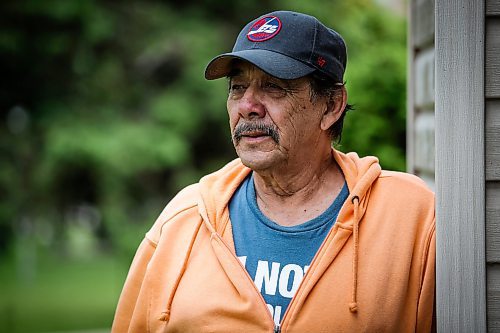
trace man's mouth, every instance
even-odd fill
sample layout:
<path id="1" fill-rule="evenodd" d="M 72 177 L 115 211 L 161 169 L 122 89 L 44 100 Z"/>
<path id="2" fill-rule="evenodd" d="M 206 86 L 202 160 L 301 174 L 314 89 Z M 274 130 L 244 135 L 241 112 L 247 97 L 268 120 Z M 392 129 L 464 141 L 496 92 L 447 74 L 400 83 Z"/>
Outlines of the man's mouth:
<path id="1" fill-rule="evenodd" d="M 241 134 L 242 137 L 249 137 L 253 138 L 265 136 L 270 136 L 267 132 L 255 131 L 249 131 Z"/>
<path id="2" fill-rule="evenodd" d="M 265 139 L 269 137 L 273 139 L 277 143 L 279 143 L 279 135 L 277 129 L 273 125 L 257 124 L 253 124 L 244 123 L 237 125 L 234 131 L 233 140 L 237 145 L 242 138 L 248 138 L 257 140 L 258 139 Z"/>
<path id="3" fill-rule="evenodd" d="M 240 137 L 239 141 L 244 140 L 248 143 L 253 144 L 257 144 L 272 138 L 271 136 L 264 132 L 251 131 L 249 132 L 242 133 L 241 137 Z"/>

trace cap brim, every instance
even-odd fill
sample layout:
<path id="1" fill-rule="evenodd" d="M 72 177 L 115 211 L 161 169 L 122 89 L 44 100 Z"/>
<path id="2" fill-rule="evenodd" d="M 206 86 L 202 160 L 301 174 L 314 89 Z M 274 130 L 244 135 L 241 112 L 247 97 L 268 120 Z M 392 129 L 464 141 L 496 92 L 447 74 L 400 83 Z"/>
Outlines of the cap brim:
<path id="1" fill-rule="evenodd" d="M 216 57 L 207 65 L 205 72 L 205 79 L 210 80 L 226 77 L 231 72 L 231 61 L 234 59 L 241 59 L 249 62 L 268 74 L 281 79 L 296 79 L 308 75 L 315 71 L 315 68 L 282 54 L 276 52 L 263 49 L 250 49 L 223 54 Z"/>

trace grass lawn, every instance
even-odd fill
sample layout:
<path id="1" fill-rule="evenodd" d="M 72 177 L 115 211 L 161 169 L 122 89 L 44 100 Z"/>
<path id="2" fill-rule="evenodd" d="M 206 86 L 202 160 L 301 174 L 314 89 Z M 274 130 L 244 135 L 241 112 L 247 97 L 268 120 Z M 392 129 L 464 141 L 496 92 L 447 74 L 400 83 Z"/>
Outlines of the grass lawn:
<path id="1" fill-rule="evenodd" d="M 27 333 L 101 329 L 109 330 L 118 298 L 128 269 L 128 263 L 110 256 L 99 256 L 78 260 L 38 254 L 36 259 L 29 272 L 20 273 L 19 265 L 14 258 L 3 258 L 0 262 L 0 332 L 14 333 L 19 332 Z"/>

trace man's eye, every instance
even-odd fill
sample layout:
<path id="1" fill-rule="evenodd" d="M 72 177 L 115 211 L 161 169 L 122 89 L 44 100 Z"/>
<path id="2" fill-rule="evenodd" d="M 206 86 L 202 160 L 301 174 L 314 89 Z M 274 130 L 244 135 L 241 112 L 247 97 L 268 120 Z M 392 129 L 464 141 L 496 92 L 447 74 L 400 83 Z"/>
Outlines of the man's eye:
<path id="1" fill-rule="evenodd" d="M 286 95 L 287 91 L 285 88 L 280 85 L 276 83 L 270 82 L 268 82 L 263 85 L 263 90 L 267 91 L 267 92 L 279 97 Z"/>
<path id="2" fill-rule="evenodd" d="M 240 84 L 232 84 L 230 88 L 232 90 L 240 90 L 244 89 L 244 86 Z"/>
<path id="3" fill-rule="evenodd" d="M 264 84 L 264 88 L 268 90 L 272 90 L 281 91 L 285 89 L 275 83 L 269 82 L 268 82 Z"/>
<path id="4" fill-rule="evenodd" d="M 229 87 L 229 93 L 234 95 L 235 94 L 239 94 L 244 92 L 246 88 L 246 86 L 242 84 L 231 83 Z"/>

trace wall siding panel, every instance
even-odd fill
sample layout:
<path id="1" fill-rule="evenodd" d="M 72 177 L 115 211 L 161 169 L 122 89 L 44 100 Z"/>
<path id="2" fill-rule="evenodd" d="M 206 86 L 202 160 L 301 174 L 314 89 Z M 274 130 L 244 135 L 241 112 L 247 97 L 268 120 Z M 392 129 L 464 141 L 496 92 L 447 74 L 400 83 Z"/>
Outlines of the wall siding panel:
<path id="1" fill-rule="evenodd" d="M 415 129 L 415 158 L 414 162 L 415 169 L 420 177 L 422 173 L 433 175 L 435 168 L 435 119 L 433 110 L 428 112 L 420 112 L 416 115 L 414 127 Z"/>
<path id="2" fill-rule="evenodd" d="M 486 179 L 489 181 L 500 181 L 500 99 L 486 100 L 486 119 L 485 123 L 486 155 Z"/>
<path id="3" fill-rule="evenodd" d="M 488 318 L 488 333 L 496 333 L 500 332 L 500 264 L 492 264 L 487 266 L 487 280 L 488 284 L 487 293 L 487 304 L 488 308 L 487 312 Z"/>
<path id="4" fill-rule="evenodd" d="M 435 99 L 435 79 L 434 75 L 435 69 L 434 62 L 435 64 L 434 48 L 430 48 L 423 51 L 419 52 L 415 58 L 415 107 L 422 109 L 429 109 L 433 110 Z"/>
<path id="5" fill-rule="evenodd" d="M 417 49 L 421 49 L 433 44 L 434 38 L 434 4 L 435 0 L 416 0 L 412 2 L 411 11 L 412 19 L 411 17 L 413 27 L 411 31 L 411 34 L 414 46 Z"/>
<path id="6" fill-rule="evenodd" d="M 500 16 L 500 0 L 486 0 L 486 15 L 489 16 Z"/>
<path id="7" fill-rule="evenodd" d="M 487 182 L 486 193 L 486 254 L 488 263 L 496 263 L 500 264 L 500 182 Z"/>
<path id="8" fill-rule="evenodd" d="M 485 93 L 487 98 L 500 98 L 500 22 L 500 17 L 490 17 L 486 19 L 486 31 L 485 74 Z"/>
<path id="9" fill-rule="evenodd" d="M 415 174 L 421 178 L 433 189 L 435 188 L 434 165 L 435 148 L 434 137 L 434 119 L 435 83 L 434 35 L 435 29 L 434 19 L 435 13 L 435 0 L 411 0 L 409 14 L 408 63 L 408 76 L 407 125 L 407 171 Z"/>

